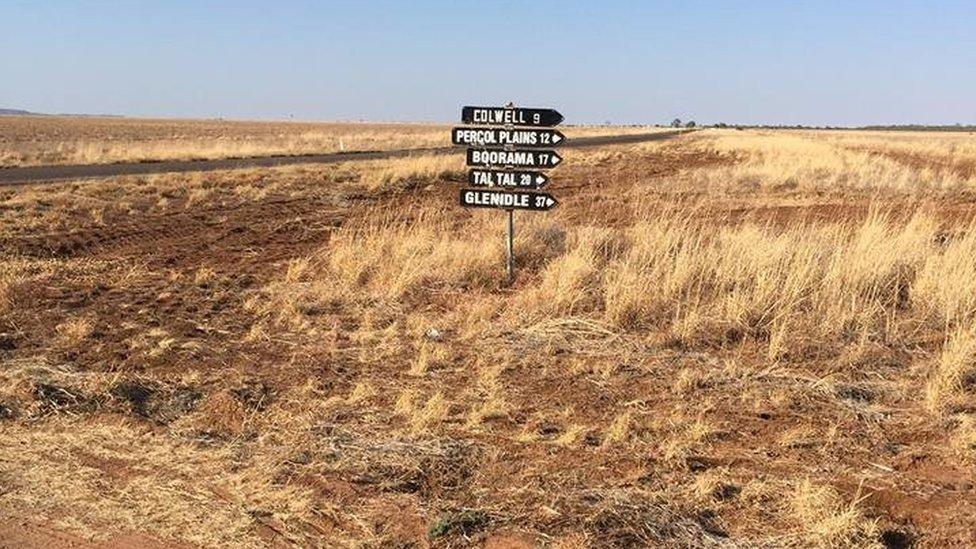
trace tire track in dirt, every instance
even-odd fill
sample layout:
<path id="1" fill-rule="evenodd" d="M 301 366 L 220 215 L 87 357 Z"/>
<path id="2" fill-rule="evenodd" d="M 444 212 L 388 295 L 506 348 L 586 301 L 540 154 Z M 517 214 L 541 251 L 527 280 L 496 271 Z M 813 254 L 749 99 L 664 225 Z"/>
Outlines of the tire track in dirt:
<path id="1" fill-rule="evenodd" d="M 205 255 L 218 263 L 228 251 L 240 252 L 249 246 L 262 245 L 271 247 L 273 262 L 275 246 L 291 239 L 281 236 L 293 231 L 281 230 L 283 225 L 313 217 L 318 226 L 334 227 L 341 223 L 343 213 L 332 200 L 316 197 L 277 199 L 165 213 L 67 231 L 0 238 L 0 249 L 16 255 L 46 258 L 73 258 L 96 255 L 106 251 L 109 257 L 135 257 L 151 259 L 173 266 L 186 263 L 186 259 L 199 258 Z M 293 228 L 302 233 L 311 232 L 315 227 L 306 224 Z M 273 237 L 267 240 L 263 228 Z"/>
<path id="2" fill-rule="evenodd" d="M 203 208 L 140 216 L 128 220 L 64 232 L 10 237 L 0 240 L 4 255 L 80 260 L 57 269 L 32 289 L 33 314 L 15 315 L 21 335 L 17 351 L 28 354 L 51 347 L 57 340 L 57 326 L 69 318 L 88 318 L 99 344 L 72 349 L 69 359 L 81 369 L 129 371 L 158 370 L 179 371 L 190 364 L 202 369 L 226 367 L 229 357 L 238 357 L 243 347 L 241 341 L 254 320 L 245 310 L 244 297 L 273 279 L 284 261 L 308 255 L 329 241 L 331 231 L 342 224 L 356 206 L 343 207 L 345 196 L 316 190 L 301 198 L 271 197 L 256 201 L 241 200 Z M 188 347 L 154 356 L 151 346 L 168 337 Z M 276 351 L 264 348 L 259 355 L 265 356 Z"/>
<path id="3" fill-rule="evenodd" d="M 149 537 L 138 535 L 115 536 L 103 541 L 97 542 L 88 541 L 81 537 L 66 533 L 51 525 L 19 519 L 0 520 L 0 546 L 4 549 L 31 549 L 41 547 L 48 549 L 176 549 L 189 548 L 188 545 L 169 542 L 164 543 Z"/>

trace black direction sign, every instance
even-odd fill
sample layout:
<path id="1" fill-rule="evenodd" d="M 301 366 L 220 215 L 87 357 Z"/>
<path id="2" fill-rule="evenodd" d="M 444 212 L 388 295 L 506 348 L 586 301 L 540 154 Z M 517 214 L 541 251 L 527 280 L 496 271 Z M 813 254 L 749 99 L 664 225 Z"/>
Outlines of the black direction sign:
<path id="1" fill-rule="evenodd" d="M 538 147 L 550 147 L 558 145 L 565 140 L 565 135 L 556 130 L 542 129 L 512 129 L 459 127 L 452 130 L 452 144 L 457 145 L 492 146 L 497 147 L 505 146 Z"/>
<path id="2" fill-rule="evenodd" d="M 479 148 L 468 148 L 467 153 L 467 166 L 504 167 L 546 169 L 556 167 L 563 159 L 553 150 L 510 150 Z"/>
<path id="3" fill-rule="evenodd" d="M 522 171 L 515 170 L 513 171 L 491 170 L 485 169 L 471 169 L 468 174 L 468 183 L 473 186 L 484 187 L 498 187 L 532 189 L 542 188 L 549 183 L 549 177 L 540 172 Z"/>
<path id="4" fill-rule="evenodd" d="M 551 127 L 559 125 L 563 120 L 563 116 L 558 112 L 552 109 L 499 107 L 463 106 L 462 111 L 462 122 L 469 124 L 490 125 L 501 125 Z"/>
<path id="5" fill-rule="evenodd" d="M 546 193 L 538 193 L 519 191 L 485 190 L 461 189 L 460 194 L 460 204 L 464 207 L 517 210 L 546 211 L 555 207 L 558 203 L 552 196 Z"/>

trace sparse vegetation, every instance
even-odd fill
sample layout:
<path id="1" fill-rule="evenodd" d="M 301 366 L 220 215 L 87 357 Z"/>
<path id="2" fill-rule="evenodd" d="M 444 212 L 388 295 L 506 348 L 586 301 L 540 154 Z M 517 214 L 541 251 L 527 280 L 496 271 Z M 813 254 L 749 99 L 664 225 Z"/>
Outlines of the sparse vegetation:
<path id="1" fill-rule="evenodd" d="M 276 155 L 302 155 L 338 152 L 440 147 L 450 146 L 449 126 L 430 124 L 336 123 L 199 120 L 135 119 L 114 117 L 26 116 L 0 116 L 0 167 L 55 164 L 81 164 L 144 161 L 230 158 Z M 568 136 L 596 135 L 648 131 L 645 127 L 577 127 L 565 129 Z"/>
<path id="2" fill-rule="evenodd" d="M 551 189 L 562 203 L 553 213 L 517 217 L 518 278 L 510 287 L 504 283 L 501 215 L 456 208 L 460 157 L 111 180 L 0 192 L 0 524 L 24 519 L 85 538 L 106 539 L 134 533 L 164 541 L 231 547 L 273 544 L 365 546 L 515 543 L 591 546 L 886 547 L 915 542 L 938 546 L 973 543 L 972 492 L 976 423 L 976 209 L 971 205 L 976 147 L 963 135 L 708 130 L 669 142 L 568 153 Z"/>

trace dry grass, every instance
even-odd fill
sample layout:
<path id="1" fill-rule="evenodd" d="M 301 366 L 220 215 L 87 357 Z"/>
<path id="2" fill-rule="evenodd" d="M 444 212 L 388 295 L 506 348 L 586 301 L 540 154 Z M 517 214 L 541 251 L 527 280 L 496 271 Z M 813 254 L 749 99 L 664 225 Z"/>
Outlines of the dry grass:
<path id="1" fill-rule="evenodd" d="M 76 318 L 63 322 L 56 327 L 56 331 L 62 345 L 69 347 L 75 347 L 81 345 L 91 335 L 93 330 L 91 321 L 86 318 Z"/>
<path id="2" fill-rule="evenodd" d="M 202 159 L 272 155 L 315 154 L 344 151 L 419 148 L 448 145 L 448 127 L 425 124 L 314 123 L 308 122 L 244 122 L 213 120 L 153 120 L 114 118 L 30 117 L 1 117 L 0 122 L 0 166 L 48 164 L 80 164 L 151 160 Z"/>
<path id="3" fill-rule="evenodd" d="M 966 205 L 971 182 L 960 169 L 971 155 L 965 138 L 924 137 L 913 154 L 952 158 L 942 172 L 891 155 L 913 145 L 868 134 L 715 132 L 680 141 L 574 154 L 556 175 L 560 209 L 545 215 L 518 215 L 516 282 L 504 284 L 502 215 L 458 210 L 453 199 L 461 161 L 457 157 L 110 182 L 3 197 L 4 242 L 39 255 L 32 234 L 81 226 L 96 235 L 126 215 L 147 224 L 205 218 L 200 234 L 148 232 L 153 247 L 126 248 L 139 234 L 67 253 L 101 257 L 98 262 L 3 255 L 0 332 L 15 333 L 13 350 L 0 351 L 0 422 L 0 516 L 21 517 L 37 508 L 39 520 L 97 536 L 132 530 L 208 546 L 263 546 L 271 538 L 304 546 L 460 545 L 518 539 L 560 546 L 876 547 L 898 538 L 939 545 L 968 544 L 973 522 L 966 515 L 974 459 L 976 211 Z M 58 301 L 57 287 L 85 300 Z M 43 292 L 23 292 L 40 279 Z"/>
<path id="4" fill-rule="evenodd" d="M 972 135 L 938 134 L 911 135 L 871 132 L 743 132 L 712 130 L 707 135 L 707 145 L 717 152 L 734 155 L 740 160 L 735 165 L 716 170 L 699 170 L 692 176 L 697 185 L 720 189 L 833 190 L 884 189 L 915 192 L 948 191 L 971 188 L 976 181 L 976 142 Z"/>
<path id="5" fill-rule="evenodd" d="M 802 531 L 802 539 L 818 547 L 879 547 L 883 546 L 876 540 L 877 530 L 875 523 L 865 518 L 858 506 L 861 503 L 857 497 L 852 501 L 847 502 L 834 490 L 828 486 L 816 486 L 806 479 L 797 485 L 792 502 L 793 511 Z"/>
<path id="6" fill-rule="evenodd" d="M 971 323 L 965 326 L 957 327 L 948 336 L 925 389 L 925 401 L 929 409 L 936 413 L 956 407 L 964 409 L 971 408 L 974 398 L 973 390 L 976 383 L 976 331 Z"/>
<path id="7" fill-rule="evenodd" d="M 525 321 L 584 316 L 624 331 L 664 330 L 687 345 L 719 345 L 747 338 L 765 345 L 771 358 L 803 351 L 806 346 L 882 344 L 912 336 L 921 326 L 946 332 L 973 320 L 972 262 L 964 259 L 976 253 L 976 242 L 968 225 L 964 237 L 945 244 L 938 219 L 922 211 L 903 221 L 877 211 L 861 221 L 794 225 L 778 228 L 747 223 L 716 228 L 679 210 L 636 219 L 627 229 L 612 231 L 590 227 L 573 228 L 555 244 L 546 232 L 529 224 L 521 234 L 520 248 L 537 248 L 550 258 L 537 274 L 537 281 L 512 298 L 499 330 L 511 329 Z M 459 228 L 436 212 L 413 211 L 338 233 L 322 251 L 291 266 L 282 283 L 270 287 L 282 300 L 270 306 L 287 317 L 311 301 L 350 300 L 373 304 L 401 300 L 436 291 L 482 291 L 498 286 L 499 239 L 472 240 L 466 235 L 490 232 L 492 220 L 481 216 Z M 964 275 L 946 279 L 946 270 Z"/>
<path id="8" fill-rule="evenodd" d="M 363 181 L 369 190 L 374 191 L 385 189 L 400 189 L 447 180 L 462 180 L 465 176 L 462 157 L 458 156 L 419 156 L 403 159 L 397 159 L 376 163 L 377 169 L 364 174 Z"/>
<path id="9" fill-rule="evenodd" d="M 0 118 L 0 167 L 53 164 L 83 164 L 157 160 L 211 159 L 277 155 L 321 154 L 335 152 L 441 147 L 450 145 L 449 126 L 432 124 L 382 123 L 289 122 L 112 118 L 108 117 L 4 116 Z M 656 131 L 645 127 L 569 127 L 565 131 L 570 137 Z"/>

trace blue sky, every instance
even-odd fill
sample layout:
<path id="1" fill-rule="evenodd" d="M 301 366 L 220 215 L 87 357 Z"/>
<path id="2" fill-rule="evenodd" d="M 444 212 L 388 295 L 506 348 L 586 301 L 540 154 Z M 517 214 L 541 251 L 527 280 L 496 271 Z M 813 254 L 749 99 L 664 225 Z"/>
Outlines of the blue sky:
<path id="1" fill-rule="evenodd" d="M 704 122 L 860 125 L 879 123 L 976 123 L 976 1 L 695 1 L 375 2 L 247 1 L 90 2 L 0 0 L 0 106 L 47 112 L 112 113 L 136 116 L 156 116 L 346 120 L 453 121 L 463 104 L 493 104 L 512 100 L 525 106 L 556 106 L 570 123 L 665 123 L 676 117 Z"/>

